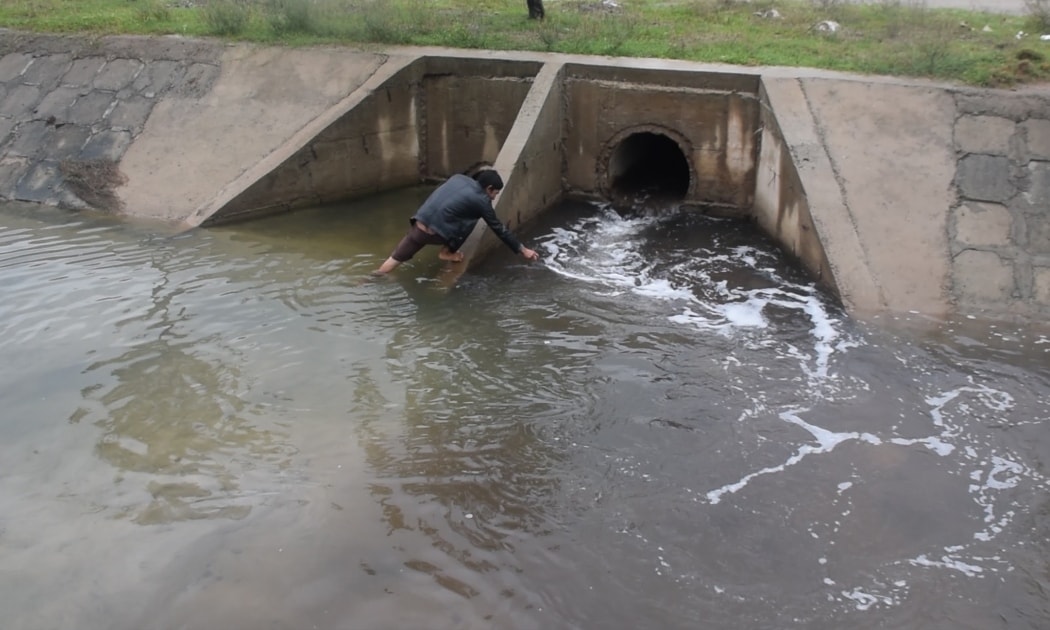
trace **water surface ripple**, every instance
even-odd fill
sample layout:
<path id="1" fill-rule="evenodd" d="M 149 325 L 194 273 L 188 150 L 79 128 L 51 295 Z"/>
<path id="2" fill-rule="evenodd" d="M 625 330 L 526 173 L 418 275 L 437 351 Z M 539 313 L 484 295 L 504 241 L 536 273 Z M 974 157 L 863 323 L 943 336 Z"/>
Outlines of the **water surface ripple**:
<path id="1" fill-rule="evenodd" d="M 1050 624 L 1047 576 L 1050 343 L 1046 327 L 967 319 L 937 323 L 916 314 L 855 323 L 748 225 L 686 213 L 614 210 L 603 206 L 564 203 L 524 236 L 544 257 L 533 265 L 500 251 L 450 289 L 438 282 L 441 265 L 428 250 L 387 279 L 369 279 L 426 189 L 411 189 L 360 202 L 230 227 L 179 234 L 98 217 L 10 207 L 0 212 L 0 462 L 0 610 L 7 628 L 714 628 L 1042 628 Z"/>

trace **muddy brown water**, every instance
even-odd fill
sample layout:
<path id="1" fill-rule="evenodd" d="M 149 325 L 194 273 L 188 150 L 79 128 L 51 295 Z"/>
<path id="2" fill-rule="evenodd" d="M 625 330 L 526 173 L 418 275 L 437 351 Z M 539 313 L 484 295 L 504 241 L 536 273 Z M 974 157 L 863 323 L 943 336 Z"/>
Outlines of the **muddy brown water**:
<path id="1" fill-rule="evenodd" d="M 13 206 L 0 209 L 0 613 L 4 628 L 148 629 L 801 628 L 1044 628 L 1050 625 L 1049 505 L 1050 330 L 968 318 L 940 323 L 912 314 L 861 323 L 850 319 L 749 226 L 673 212 L 620 212 L 589 204 L 565 204 L 523 234 L 544 258 L 531 266 L 501 250 L 449 291 L 434 281 L 442 267 L 431 247 L 384 282 L 363 281 L 396 242 L 426 189 L 409 189 L 356 204 L 178 235 L 148 225 Z"/>

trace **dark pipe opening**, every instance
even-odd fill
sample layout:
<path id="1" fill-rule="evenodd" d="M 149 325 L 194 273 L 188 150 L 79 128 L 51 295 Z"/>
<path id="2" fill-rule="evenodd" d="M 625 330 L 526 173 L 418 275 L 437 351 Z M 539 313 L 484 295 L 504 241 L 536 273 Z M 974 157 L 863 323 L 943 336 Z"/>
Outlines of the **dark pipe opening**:
<path id="1" fill-rule="evenodd" d="M 609 159 L 608 171 L 611 193 L 617 197 L 654 197 L 677 200 L 684 198 L 689 191 L 690 181 L 690 167 L 679 145 L 666 135 L 648 132 L 640 132 L 627 137 L 616 147 Z"/>

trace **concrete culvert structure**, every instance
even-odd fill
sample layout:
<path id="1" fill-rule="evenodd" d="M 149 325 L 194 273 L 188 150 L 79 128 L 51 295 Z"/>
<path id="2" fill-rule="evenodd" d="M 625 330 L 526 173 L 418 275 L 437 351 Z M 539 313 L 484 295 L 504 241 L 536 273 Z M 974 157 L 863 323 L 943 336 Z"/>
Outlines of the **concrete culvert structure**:
<path id="1" fill-rule="evenodd" d="M 323 46 L 291 49 L 186 39 L 31 35 L 0 30 L 0 101 L 0 200 L 112 211 L 171 223 L 179 229 L 235 221 L 366 197 L 379 192 L 441 180 L 479 161 L 491 163 L 508 182 L 497 202 L 497 215 L 515 230 L 567 197 L 632 205 L 638 202 L 752 221 L 855 313 L 915 311 L 928 314 L 983 312 L 1012 317 L 1050 314 L 1050 270 L 1044 226 L 1050 193 L 1050 98 L 1038 91 L 985 90 L 781 68 L 738 68 L 669 60 L 612 58 L 539 53 L 398 48 L 374 52 Z M 502 244 L 482 227 L 467 247 L 473 262 Z"/>
<path id="2" fill-rule="evenodd" d="M 616 197 L 656 196 L 664 199 L 681 200 L 689 193 L 691 181 L 691 168 L 681 148 L 676 141 L 666 135 L 652 132 L 640 132 L 629 135 L 617 144 L 609 157 L 607 181 L 610 193 Z"/>

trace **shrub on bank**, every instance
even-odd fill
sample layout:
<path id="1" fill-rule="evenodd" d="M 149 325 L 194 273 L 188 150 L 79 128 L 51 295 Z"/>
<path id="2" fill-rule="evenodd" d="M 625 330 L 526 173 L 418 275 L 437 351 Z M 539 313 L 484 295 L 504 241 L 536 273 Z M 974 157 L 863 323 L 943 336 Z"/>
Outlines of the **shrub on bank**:
<path id="1" fill-rule="evenodd" d="M 1036 29 L 1043 32 L 1050 31 L 1050 0 L 1025 0 L 1025 4 L 1029 15 L 1034 23 Z"/>
<path id="2" fill-rule="evenodd" d="M 250 21 L 252 8 L 250 0 L 210 0 L 202 8 L 204 22 L 212 34 L 222 36 L 239 35 L 246 29 Z"/>

